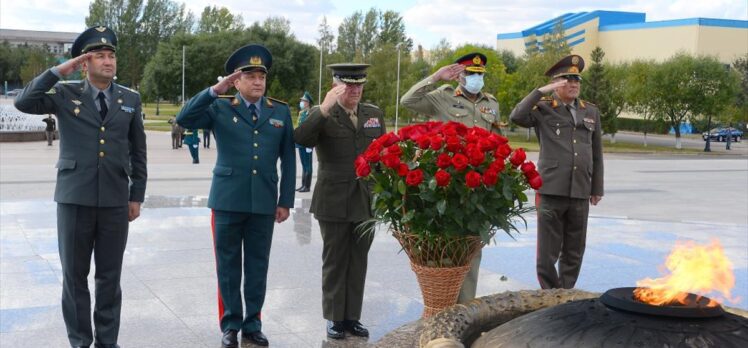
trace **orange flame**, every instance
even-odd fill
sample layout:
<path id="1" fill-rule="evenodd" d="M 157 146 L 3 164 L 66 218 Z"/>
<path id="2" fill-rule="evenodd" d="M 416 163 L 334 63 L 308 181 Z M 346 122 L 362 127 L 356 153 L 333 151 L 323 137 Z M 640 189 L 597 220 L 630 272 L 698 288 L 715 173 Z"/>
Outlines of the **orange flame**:
<path id="1" fill-rule="evenodd" d="M 654 305 L 686 304 L 686 297 L 691 293 L 701 296 L 714 292 L 720 292 L 725 299 L 735 302 L 736 300 L 731 299 L 730 293 L 735 284 L 735 278 L 732 264 L 725 255 L 718 240 L 713 240 L 709 246 L 699 245 L 694 242 L 676 242 L 676 245 L 668 256 L 665 264 L 670 274 L 656 279 L 646 278 L 637 282 L 638 288 L 634 290 L 634 298 L 639 301 Z M 717 306 L 718 302 L 711 300 L 707 307 Z"/>

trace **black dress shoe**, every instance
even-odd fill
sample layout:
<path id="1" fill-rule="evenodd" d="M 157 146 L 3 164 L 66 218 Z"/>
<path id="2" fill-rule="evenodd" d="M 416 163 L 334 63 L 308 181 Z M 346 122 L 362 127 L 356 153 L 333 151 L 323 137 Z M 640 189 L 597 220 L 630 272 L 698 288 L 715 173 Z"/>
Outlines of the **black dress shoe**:
<path id="1" fill-rule="evenodd" d="M 96 343 L 94 344 L 95 348 L 120 348 L 120 346 L 116 344 L 104 344 Z"/>
<path id="2" fill-rule="evenodd" d="M 223 334 L 222 341 L 222 348 L 238 348 L 237 330 L 233 330 L 229 329 L 230 330 L 226 330 Z"/>
<path id="3" fill-rule="evenodd" d="M 345 323 L 345 330 L 349 332 L 355 336 L 362 337 L 369 337 L 369 331 L 357 320 L 346 320 Z"/>
<path id="4" fill-rule="evenodd" d="M 345 326 L 343 321 L 333 321 L 327 320 L 327 337 L 334 339 L 341 339 L 345 338 Z"/>
<path id="5" fill-rule="evenodd" d="M 250 332 L 251 333 L 246 333 L 242 330 L 242 335 L 243 339 L 248 340 L 252 343 L 259 346 L 268 346 L 269 342 L 266 336 L 260 331 Z"/>

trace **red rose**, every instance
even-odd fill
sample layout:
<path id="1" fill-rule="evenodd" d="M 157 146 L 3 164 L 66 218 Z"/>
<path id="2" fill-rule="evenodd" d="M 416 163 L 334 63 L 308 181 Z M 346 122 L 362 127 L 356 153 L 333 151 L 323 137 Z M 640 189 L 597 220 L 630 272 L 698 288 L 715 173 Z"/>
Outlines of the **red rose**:
<path id="1" fill-rule="evenodd" d="M 497 172 L 501 172 L 505 169 L 505 165 L 504 160 L 500 159 L 497 159 L 489 165 L 489 169 Z"/>
<path id="2" fill-rule="evenodd" d="M 400 140 L 397 134 L 391 132 L 382 136 L 381 138 L 377 139 L 383 147 L 388 147 L 394 144 Z"/>
<path id="3" fill-rule="evenodd" d="M 455 168 L 459 171 L 462 171 L 467 167 L 468 163 L 468 157 L 462 154 L 457 154 L 456 153 L 452 159 L 452 163 Z"/>
<path id="4" fill-rule="evenodd" d="M 402 177 L 407 175 L 409 171 L 409 169 L 407 165 L 403 163 L 401 163 L 398 168 L 398 175 Z"/>
<path id="5" fill-rule="evenodd" d="M 526 163 L 522 163 L 520 167 L 521 170 L 526 176 L 528 172 L 533 171 L 536 169 L 534 163 L 530 162 L 524 162 Z"/>
<path id="6" fill-rule="evenodd" d="M 427 136 L 419 136 L 416 142 L 417 142 L 418 145 L 420 149 L 428 149 L 430 145 L 430 138 Z"/>
<path id="7" fill-rule="evenodd" d="M 450 127 L 448 126 L 443 129 L 443 134 L 448 137 L 455 137 L 458 135 L 457 131 L 455 127 Z"/>
<path id="8" fill-rule="evenodd" d="M 442 187 L 449 185 L 449 183 L 451 179 L 451 175 L 447 172 L 441 169 L 440 169 L 435 173 L 435 177 L 437 185 L 437 186 Z"/>
<path id="9" fill-rule="evenodd" d="M 444 139 L 439 135 L 435 135 L 430 138 L 430 145 L 431 149 L 435 150 L 439 150 L 442 146 Z"/>
<path id="10" fill-rule="evenodd" d="M 469 188 L 474 188 L 478 187 L 481 183 L 481 176 L 478 172 L 470 170 L 465 176 L 466 184 Z"/>
<path id="11" fill-rule="evenodd" d="M 444 153 L 440 153 L 437 158 L 436 163 L 438 167 L 443 169 L 448 168 L 452 163 L 452 159 L 450 155 L 449 157 L 449 154 Z"/>
<path id="12" fill-rule="evenodd" d="M 398 170 L 401 162 L 399 156 L 388 154 L 383 156 L 382 157 L 382 162 L 389 168 Z"/>
<path id="13" fill-rule="evenodd" d="M 506 159 L 512 151 L 511 147 L 506 143 L 499 145 L 496 151 L 496 154 L 500 156 L 501 158 Z"/>
<path id="14" fill-rule="evenodd" d="M 409 186 L 418 186 L 423 180 L 423 171 L 420 169 L 416 169 L 412 171 L 410 171 L 407 175 L 406 180 L 406 184 Z"/>
<path id="15" fill-rule="evenodd" d="M 483 163 L 485 156 L 483 152 L 481 151 L 476 147 L 472 148 L 467 154 L 469 158 L 469 162 L 472 166 L 476 167 Z"/>
<path id="16" fill-rule="evenodd" d="M 526 159 L 526 155 L 525 152 L 522 148 L 517 148 L 512 154 L 510 161 L 514 166 L 518 166 L 522 164 Z"/>
<path id="17" fill-rule="evenodd" d="M 538 190 L 542 185 L 542 179 L 540 175 L 537 175 L 528 180 L 528 185 L 529 183 L 530 187 L 536 190 Z"/>
<path id="18" fill-rule="evenodd" d="M 529 171 L 524 173 L 525 177 L 529 180 L 528 181 L 536 176 L 539 176 L 539 172 L 536 171 L 538 170 L 533 169 Z"/>
<path id="19" fill-rule="evenodd" d="M 370 148 L 366 150 L 363 154 L 363 156 L 365 160 L 371 163 L 379 162 L 380 158 L 379 150 L 374 150 L 374 149 L 370 147 Z"/>
<path id="20" fill-rule="evenodd" d="M 498 181 L 499 176 L 499 172 L 491 169 L 488 169 L 483 175 L 483 183 L 487 186 L 491 186 L 495 185 Z"/>
<path id="21" fill-rule="evenodd" d="M 364 177 L 368 176 L 371 172 L 371 169 L 368 163 L 365 163 L 356 167 L 356 175 L 359 177 Z"/>
<path id="22" fill-rule="evenodd" d="M 495 149 L 496 145 L 494 142 L 488 139 L 481 139 L 478 141 L 478 145 L 481 151 L 489 151 Z"/>
<path id="23" fill-rule="evenodd" d="M 480 137 L 472 132 L 469 132 L 467 136 L 465 137 L 466 143 L 470 144 L 474 144 L 478 142 L 480 138 Z"/>
<path id="24" fill-rule="evenodd" d="M 492 141 L 496 142 L 498 144 L 504 144 L 508 143 L 508 139 L 505 137 L 504 136 L 493 133 L 492 133 L 490 137 L 491 137 Z"/>
<path id="25" fill-rule="evenodd" d="M 354 168 L 356 168 L 364 164 L 368 164 L 367 160 L 365 159 L 363 155 L 358 155 L 354 162 Z"/>
<path id="26" fill-rule="evenodd" d="M 451 152 L 455 153 L 459 152 L 462 148 L 461 142 L 459 138 L 456 136 L 448 136 L 446 139 L 446 149 Z"/>
<path id="27" fill-rule="evenodd" d="M 397 143 L 386 148 L 386 155 L 391 155 L 398 156 L 398 157 L 402 154 L 402 150 L 400 146 Z"/>

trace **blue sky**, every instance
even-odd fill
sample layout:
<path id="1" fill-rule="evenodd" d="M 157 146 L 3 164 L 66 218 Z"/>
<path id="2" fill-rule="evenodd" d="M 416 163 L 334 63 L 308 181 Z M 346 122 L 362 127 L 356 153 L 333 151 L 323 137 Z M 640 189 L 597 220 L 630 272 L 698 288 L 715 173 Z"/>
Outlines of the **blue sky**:
<path id="1" fill-rule="evenodd" d="M 454 46 L 466 43 L 479 43 L 494 46 L 497 33 L 516 32 L 565 13 L 598 10 L 645 12 L 649 21 L 700 17 L 748 20 L 748 0 L 710 0 L 706 1 L 682 0 L 582 0 L 573 1 L 557 0 L 526 0 L 522 1 L 490 0 L 457 1 L 453 0 L 287 0 L 258 2 L 243 0 L 175 0 L 184 3 L 198 16 L 204 7 L 210 5 L 223 6 L 242 15 L 247 24 L 272 16 L 282 16 L 290 19 L 294 35 L 304 42 L 313 43 L 317 36 L 317 27 L 324 15 L 335 32 L 342 19 L 356 11 L 366 11 L 373 6 L 381 10 L 395 10 L 405 18 L 407 35 L 428 50 L 438 43 L 444 37 Z M 88 2 L 79 0 L 1 0 L 0 5 L 0 28 L 11 29 L 45 30 L 78 32 L 85 29 L 84 21 L 88 11 Z"/>

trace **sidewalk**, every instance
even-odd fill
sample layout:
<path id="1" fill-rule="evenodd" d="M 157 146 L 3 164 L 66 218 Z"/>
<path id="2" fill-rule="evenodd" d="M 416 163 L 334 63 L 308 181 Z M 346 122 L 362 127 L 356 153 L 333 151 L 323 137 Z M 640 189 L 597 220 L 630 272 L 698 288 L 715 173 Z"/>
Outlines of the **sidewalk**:
<path id="1" fill-rule="evenodd" d="M 745 158 L 651 157 L 606 156 L 606 195 L 600 205 L 591 209 L 586 256 L 577 288 L 600 292 L 612 287 L 634 286 L 637 279 L 661 276 L 658 270 L 676 240 L 691 239 L 705 244 L 717 236 L 734 266 L 737 283 L 732 296 L 742 298 L 744 302 L 728 305 L 748 309 L 748 173 L 748 162 Z M 220 347 L 220 334 L 217 321 L 215 267 L 210 230 L 210 211 L 205 207 L 216 150 L 200 149 L 201 164 L 193 166 L 186 148 L 172 151 L 168 132 L 148 132 L 149 183 L 142 216 L 131 225 L 122 278 L 123 304 L 120 344 L 125 348 L 186 347 Z M 56 233 L 56 205 L 52 200 L 58 144 L 51 147 L 39 142 L 0 144 L 0 347 L 66 347 L 67 341 L 60 309 L 61 278 Z M 364 347 L 365 340 L 327 341 L 321 311 L 321 239 L 318 225 L 308 211 L 312 193 L 298 194 L 290 220 L 277 226 L 273 237 L 267 293 L 263 316 L 264 329 L 273 347 Z M 372 343 L 393 329 L 419 318 L 422 308 L 419 289 L 407 259 L 394 238 L 380 230 L 371 249 L 362 322 L 370 328 Z M 535 242 L 535 215 L 527 215 L 528 227 L 514 240 L 500 233 L 495 244 L 484 249 L 478 295 L 538 287 L 534 274 Z"/>

